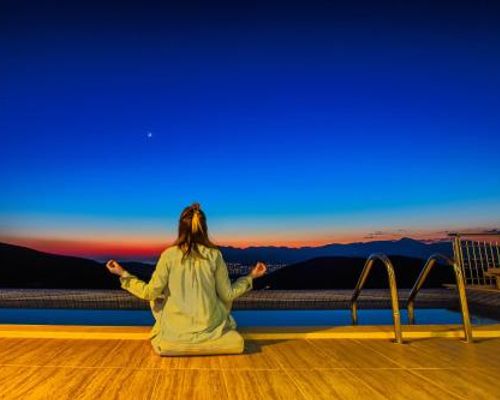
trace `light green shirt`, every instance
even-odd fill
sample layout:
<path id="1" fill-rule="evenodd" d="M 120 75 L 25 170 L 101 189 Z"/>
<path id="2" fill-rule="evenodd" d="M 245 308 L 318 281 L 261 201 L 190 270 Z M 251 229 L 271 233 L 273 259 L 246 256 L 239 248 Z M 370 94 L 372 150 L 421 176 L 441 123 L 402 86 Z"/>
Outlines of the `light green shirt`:
<path id="1" fill-rule="evenodd" d="M 182 251 L 176 246 L 170 247 L 162 252 L 148 284 L 128 272 L 124 272 L 120 278 L 121 287 L 138 297 L 145 300 L 149 300 L 152 312 L 155 318 L 155 322 L 150 335 L 150 339 L 190 343 L 196 343 L 220 337 L 225 330 L 236 329 L 236 322 L 230 313 L 233 300 L 247 292 L 253 288 L 253 279 L 250 275 L 242 276 L 232 283 L 229 278 L 228 270 L 220 250 L 198 245 L 199 252 L 209 259 L 205 261 L 191 254 L 181 263 Z"/>

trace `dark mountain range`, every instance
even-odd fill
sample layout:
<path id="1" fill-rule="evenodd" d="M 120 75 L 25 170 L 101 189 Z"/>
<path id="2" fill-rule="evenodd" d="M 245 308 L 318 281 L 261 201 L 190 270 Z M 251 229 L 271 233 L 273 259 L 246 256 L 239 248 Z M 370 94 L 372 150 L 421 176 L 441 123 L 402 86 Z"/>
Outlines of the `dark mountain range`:
<path id="1" fill-rule="evenodd" d="M 120 287 L 118 278 L 110 274 L 102 263 L 83 258 L 51 254 L 15 245 L 0 243 L 0 287 L 21 288 L 63 288 L 96 289 L 116 289 Z M 320 257 L 290 265 L 256 280 L 254 284 L 255 289 L 268 287 L 274 289 L 303 289 L 354 288 L 366 257 Z M 424 259 L 401 256 L 390 256 L 395 266 L 399 287 L 411 287 L 424 264 Z M 130 272 L 147 282 L 150 278 L 155 265 L 133 262 L 123 262 L 122 265 Z M 453 277 L 449 268 L 436 268 L 429 277 L 428 286 L 438 286 L 445 282 L 453 282 Z M 387 287 L 387 278 L 382 266 L 373 266 L 382 271 L 373 271 L 367 283 L 367 287 Z"/>
<path id="2" fill-rule="evenodd" d="M 254 289 L 260 289 L 264 288 L 288 290 L 311 289 L 354 289 L 365 262 L 367 258 L 335 257 L 321 257 L 290 265 L 264 276 L 254 281 Z M 425 259 L 414 258 L 402 256 L 388 256 L 394 265 L 398 288 L 411 288 L 416 280 L 425 263 Z M 436 265 L 426 280 L 425 287 L 441 287 L 443 283 L 453 283 L 454 277 L 452 269 L 448 267 L 442 268 Z M 384 266 L 378 260 L 373 267 L 364 287 L 369 288 L 388 288 L 387 274 Z"/>
<path id="3" fill-rule="evenodd" d="M 346 244 L 331 244 L 315 247 L 302 247 L 298 248 L 280 247 L 268 246 L 270 247 L 249 247 L 244 249 L 231 247 L 220 247 L 226 262 L 239 262 L 245 264 L 250 264 L 260 260 L 269 263 L 282 263 L 286 264 L 295 263 L 319 257 L 368 257 L 371 253 L 380 252 L 386 254 L 397 255 L 418 258 L 427 258 L 434 253 L 441 253 L 450 256 L 452 255 L 452 247 L 450 241 L 444 241 L 427 244 L 410 238 L 401 238 L 403 239 L 392 241 L 382 241 L 362 242 Z"/>
<path id="4" fill-rule="evenodd" d="M 121 287 L 116 276 L 110 274 L 103 264 L 89 259 L 45 253 L 24 247 L 4 243 L 0 243 L 0 287 L 23 288 L 60 288 L 117 289 Z M 138 263 L 122 263 L 125 268 L 142 279 L 149 280 L 154 266 Z"/>

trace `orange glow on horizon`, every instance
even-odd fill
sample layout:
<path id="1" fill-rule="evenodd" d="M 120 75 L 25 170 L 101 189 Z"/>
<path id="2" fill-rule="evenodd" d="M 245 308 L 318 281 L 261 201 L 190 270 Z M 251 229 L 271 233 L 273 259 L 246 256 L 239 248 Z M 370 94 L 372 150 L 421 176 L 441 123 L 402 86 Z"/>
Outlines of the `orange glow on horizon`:
<path id="1" fill-rule="evenodd" d="M 80 238 L 63 239 L 56 237 L 6 237 L 0 237 L 0 241 L 30 248 L 40 251 L 57 254 L 94 258 L 103 257 L 120 257 L 129 259 L 136 258 L 155 258 L 170 244 L 174 241 L 174 237 L 162 239 L 158 238 L 124 237 L 118 237 L 113 240 L 107 238 L 103 240 Z M 220 246 L 230 246 L 240 248 L 245 248 L 255 246 L 283 246 L 295 248 L 308 246 L 315 247 L 334 243 L 345 244 L 356 242 L 367 242 L 379 240 L 397 240 L 404 236 L 409 236 L 418 240 L 431 240 L 444 239 L 445 235 L 441 232 L 414 232 L 410 234 L 379 234 L 371 236 L 357 232 L 352 232 L 346 235 L 320 235 L 312 236 L 308 239 L 297 237 L 281 238 L 274 235 L 262 236 L 258 238 L 242 237 L 224 237 L 212 238 L 215 243 Z"/>

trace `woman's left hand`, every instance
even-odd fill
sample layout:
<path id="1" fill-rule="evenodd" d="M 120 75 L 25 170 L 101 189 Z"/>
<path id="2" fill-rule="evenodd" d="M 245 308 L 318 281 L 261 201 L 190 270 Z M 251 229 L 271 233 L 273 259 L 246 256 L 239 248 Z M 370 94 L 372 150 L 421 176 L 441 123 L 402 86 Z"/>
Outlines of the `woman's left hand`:
<path id="1" fill-rule="evenodd" d="M 267 269 L 267 268 L 266 264 L 262 262 L 258 262 L 253 268 L 250 273 L 250 274 L 254 279 L 258 278 L 262 276 L 266 273 Z"/>
<path id="2" fill-rule="evenodd" d="M 114 260 L 109 260 L 106 264 L 106 266 L 111 273 L 121 276 L 125 270 L 124 269 L 119 263 Z"/>

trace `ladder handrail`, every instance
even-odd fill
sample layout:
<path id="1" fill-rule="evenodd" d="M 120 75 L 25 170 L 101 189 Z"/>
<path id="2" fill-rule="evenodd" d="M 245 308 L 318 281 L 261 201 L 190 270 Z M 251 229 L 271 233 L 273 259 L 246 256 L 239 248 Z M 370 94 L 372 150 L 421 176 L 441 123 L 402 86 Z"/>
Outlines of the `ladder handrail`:
<path id="1" fill-rule="evenodd" d="M 352 324 L 357 325 L 357 300 L 375 261 L 378 260 L 382 262 L 386 268 L 388 277 L 393 315 L 395 342 L 399 344 L 403 343 L 401 331 L 401 326 L 399 306 L 399 301 L 394 267 L 389 259 L 386 255 L 380 253 L 376 253 L 369 256 L 364 265 L 364 266 L 352 295 L 351 302 L 351 308 Z"/>
<path id="2" fill-rule="evenodd" d="M 464 334 L 466 342 L 471 343 L 473 342 L 472 329 L 466 294 L 465 287 L 465 282 L 461 267 L 458 263 L 443 255 L 438 253 L 437 253 L 430 256 L 426 262 L 413 287 L 409 295 L 407 302 L 408 318 L 409 324 L 414 324 L 414 304 L 415 298 L 432 268 L 439 260 L 443 261 L 446 265 L 453 267 L 460 301 Z"/>

